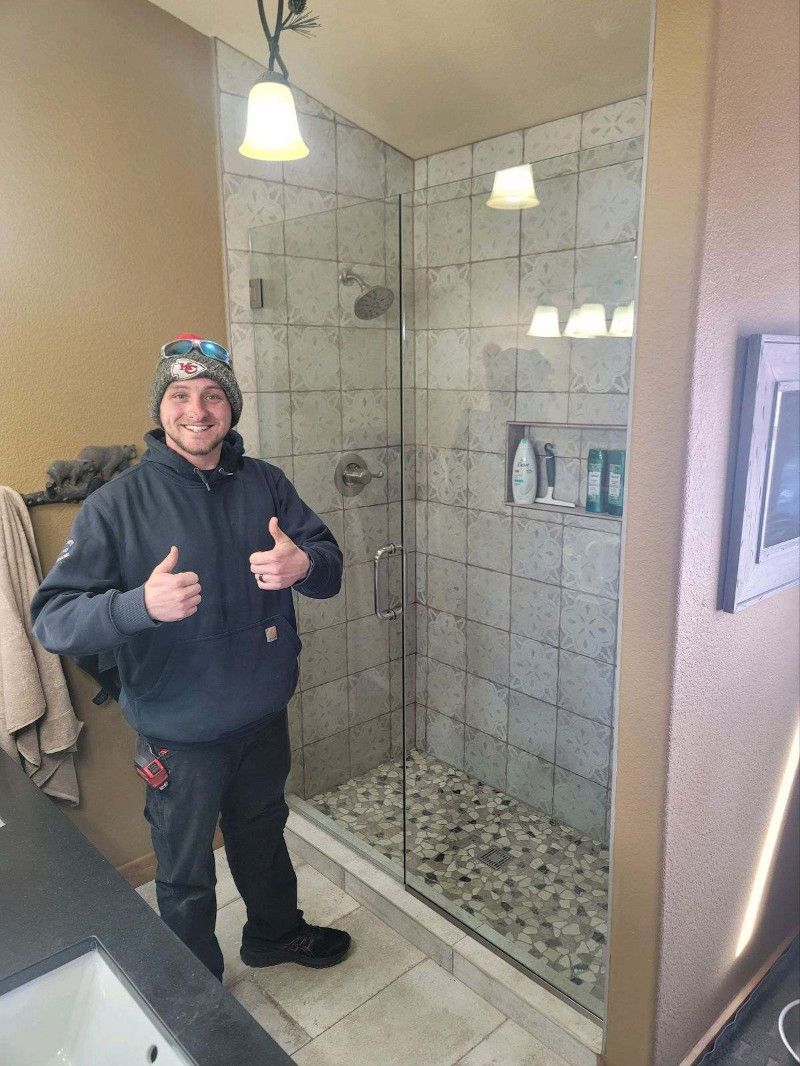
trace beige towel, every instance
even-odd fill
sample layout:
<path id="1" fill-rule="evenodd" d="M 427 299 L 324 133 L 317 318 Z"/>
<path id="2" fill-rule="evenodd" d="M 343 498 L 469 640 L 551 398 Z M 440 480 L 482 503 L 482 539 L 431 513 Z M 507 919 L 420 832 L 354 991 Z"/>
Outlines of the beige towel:
<path id="1" fill-rule="evenodd" d="M 29 777 L 47 794 L 75 805 L 80 801 L 73 757 L 82 724 L 77 718 L 72 707 L 59 657 L 45 650 L 33 636 L 30 615 L 30 603 L 41 581 L 41 569 L 29 514 L 21 496 L 12 489 L 0 485 L 0 748 L 18 760 Z"/>

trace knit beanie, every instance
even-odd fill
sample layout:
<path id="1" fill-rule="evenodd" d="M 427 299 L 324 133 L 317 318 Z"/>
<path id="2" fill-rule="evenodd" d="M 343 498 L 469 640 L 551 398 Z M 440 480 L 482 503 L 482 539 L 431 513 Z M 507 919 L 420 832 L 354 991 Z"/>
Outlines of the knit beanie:
<path id="1" fill-rule="evenodd" d="M 233 371 L 233 366 L 206 356 L 197 349 L 193 349 L 187 356 L 165 357 L 159 358 L 150 393 L 150 415 L 154 422 L 160 426 L 160 403 L 168 386 L 172 381 L 206 377 L 212 379 L 224 390 L 231 407 L 231 428 L 237 424 L 241 416 L 243 401 L 241 392 Z M 204 339 L 194 334 L 181 334 L 177 339 Z"/>

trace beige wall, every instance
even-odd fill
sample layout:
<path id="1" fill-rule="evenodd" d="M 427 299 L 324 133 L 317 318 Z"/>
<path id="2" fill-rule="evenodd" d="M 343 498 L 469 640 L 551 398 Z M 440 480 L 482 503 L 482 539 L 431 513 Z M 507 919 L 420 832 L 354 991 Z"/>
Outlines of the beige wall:
<path id="1" fill-rule="evenodd" d="M 71 0 L 63 5 L 37 0 L 5 0 L 0 7 L 0 138 L 3 154 L 0 205 L 0 357 L 3 361 L 3 390 L 0 411 L 0 482 L 25 493 L 43 487 L 49 461 L 73 456 L 86 444 L 135 443 L 140 450 L 148 422 L 145 397 L 158 346 L 178 331 L 191 330 L 226 339 L 221 243 L 212 42 L 144 0 Z M 97 687 L 70 669 L 70 686 L 78 715 L 87 723 L 79 744 L 78 772 L 83 804 L 72 816 L 82 830 L 114 862 L 120 865 L 150 851 L 140 785 L 131 768 L 132 736 L 117 707 L 98 709 L 89 702 Z M 53 563 L 75 513 L 75 505 L 52 505 L 31 512 L 45 570 Z"/>
<path id="2" fill-rule="evenodd" d="M 622 644 L 607 1047 L 608 1066 L 676 1066 L 797 924 L 797 793 L 795 789 L 754 936 L 741 956 L 734 959 L 741 924 L 798 714 L 798 590 L 787 590 L 732 616 L 717 610 L 717 586 L 722 556 L 729 448 L 736 423 L 741 341 L 753 332 L 798 332 L 797 73 L 798 12 L 794 0 L 779 0 L 765 13 L 740 0 L 717 5 L 707 0 L 658 0 L 633 406 Z"/>

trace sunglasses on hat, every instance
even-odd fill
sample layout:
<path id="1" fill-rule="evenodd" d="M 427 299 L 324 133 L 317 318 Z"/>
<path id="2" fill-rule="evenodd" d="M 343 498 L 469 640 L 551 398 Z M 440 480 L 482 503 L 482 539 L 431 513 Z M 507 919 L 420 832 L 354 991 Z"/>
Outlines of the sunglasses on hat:
<path id="1" fill-rule="evenodd" d="M 194 337 L 181 337 L 167 343 L 161 348 L 160 359 L 186 356 L 192 351 L 198 351 L 204 356 L 231 366 L 232 361 L 231 356 L 227 349 L 221 345 L 211 340 Z"/>

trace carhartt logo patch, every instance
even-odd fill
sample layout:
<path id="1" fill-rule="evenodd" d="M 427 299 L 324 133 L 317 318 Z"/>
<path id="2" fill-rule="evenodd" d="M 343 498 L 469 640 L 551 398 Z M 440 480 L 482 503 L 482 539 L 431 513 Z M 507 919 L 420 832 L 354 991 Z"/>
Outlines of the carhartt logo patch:
<path id="1" fill-rule="evenodd" d="M 277 627 L 273 625 L 266 628 L 265 631 L 267 642 L 274 642 L 278 637 L 278 632 Z"/>
<path id="2" fill-rule="evenodd" d="M 174 379 L 188 379 L 199 375 L 205 373 L 205 369 L 199 364 L 191 360 L 177 359 L 173 361 L 171 368 L 171 377 Z"/>

